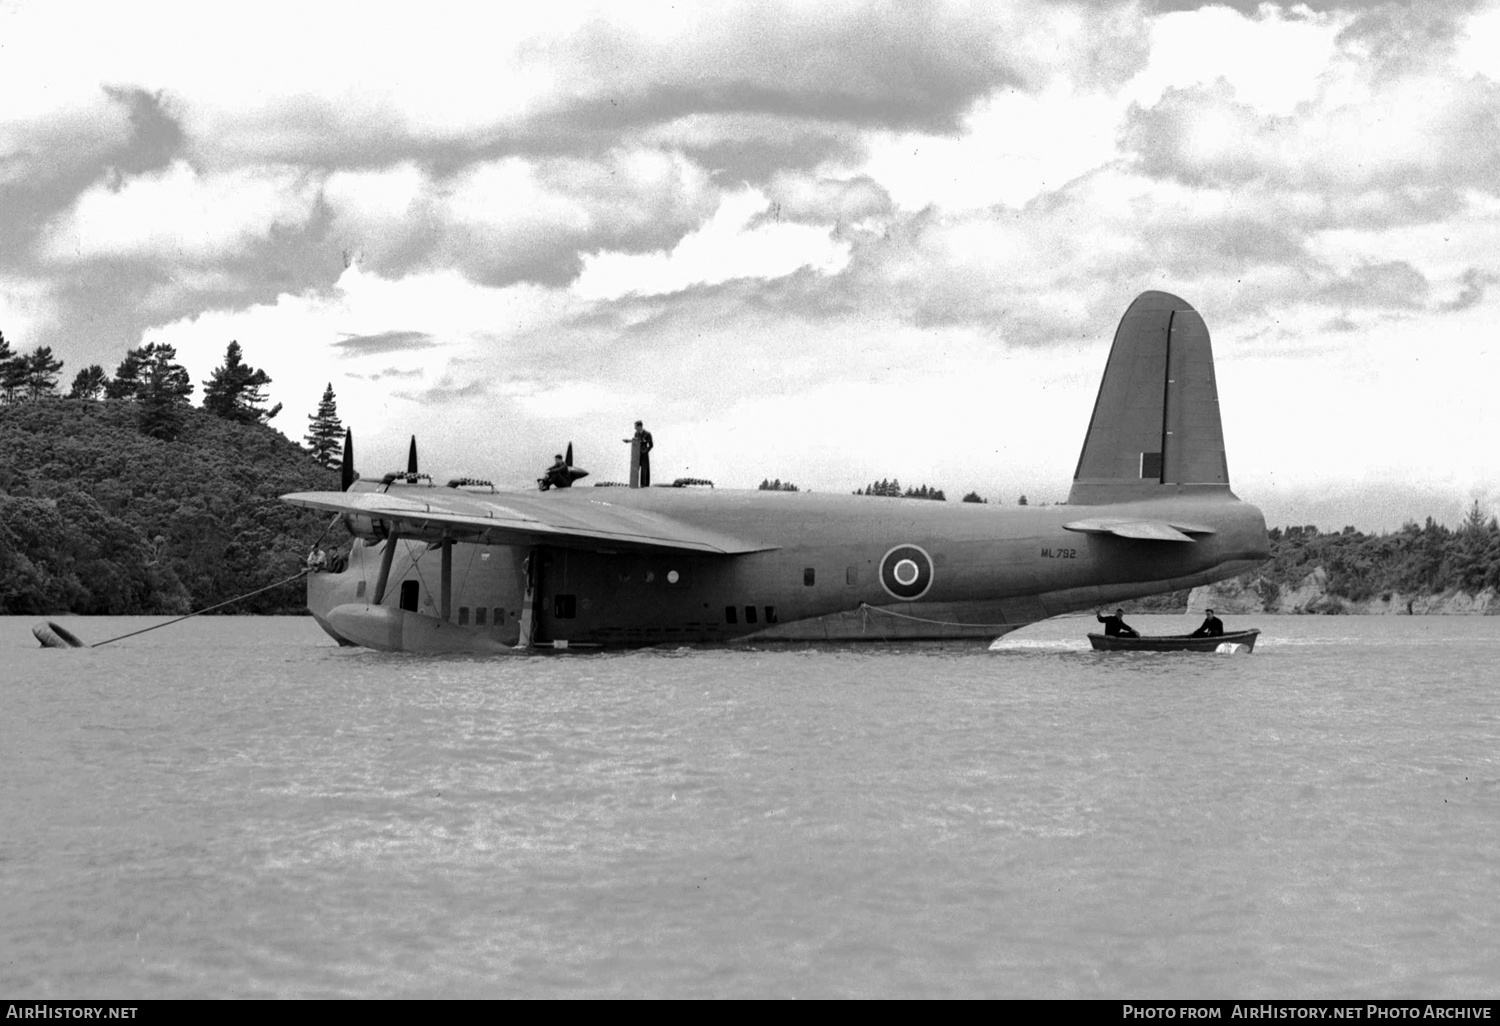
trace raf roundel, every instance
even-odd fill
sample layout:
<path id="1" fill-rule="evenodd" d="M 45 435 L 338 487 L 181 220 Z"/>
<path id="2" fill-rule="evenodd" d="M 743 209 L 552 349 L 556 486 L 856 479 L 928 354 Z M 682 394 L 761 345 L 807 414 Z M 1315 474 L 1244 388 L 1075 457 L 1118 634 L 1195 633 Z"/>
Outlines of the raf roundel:
<path id="1" fill-rule="evenodd" d="M 908 601 L 918 599 L 929 590 L 934 577 L 932 560 L 925 550 L 915 545 L 900 545 L 889 550 L 882 559 L 880 566 L 880 579 L 885 590 L 894 597 Z"/>

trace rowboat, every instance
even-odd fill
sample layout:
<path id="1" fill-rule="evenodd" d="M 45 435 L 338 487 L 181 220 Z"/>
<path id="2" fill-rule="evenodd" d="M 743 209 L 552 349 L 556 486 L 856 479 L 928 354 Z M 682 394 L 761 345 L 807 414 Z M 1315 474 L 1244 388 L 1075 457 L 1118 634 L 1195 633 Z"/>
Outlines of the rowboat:
<path id="1" fill-rule="evenodd" d="M 1111 636 L 1095 633 L 1088 634 L 1093 649 L 1099 651 L 1215 652 L 1225 645 L 1242 646 L 1244 652 L 1252 651 L 1259 632 L 1257 628 L 1213 636 L 1174 635 L 1160 636 Z"/>

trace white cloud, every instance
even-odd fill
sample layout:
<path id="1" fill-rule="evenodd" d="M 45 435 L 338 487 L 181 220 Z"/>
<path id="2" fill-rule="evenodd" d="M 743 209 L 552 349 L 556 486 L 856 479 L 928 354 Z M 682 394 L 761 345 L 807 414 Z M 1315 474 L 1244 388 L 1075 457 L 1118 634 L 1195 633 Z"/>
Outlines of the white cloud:
<path id="1" fill-rule="evenodd" d="M 307 220 L 316 199 L 316 186 L 303 174 L 292 168 L 252 168 L 202 175 L 180 160 L 163 171 L 126 179 L 117 191 L 101 183 L 80 196 L 70 211 L 49 228 L 43 248 L 48 258 L 59 261 L 100 256 L 143 254 L 158 256 L 165 260 L 201 260 L 221 255 L 267 236 L 274 225 L 299 225 Z"/>
<path id="2" fill-rule="evenodd" d="M 430 180 L 414 163 L 407 161 L 390 168 L 371 171 L 338 171 L 329 175 L 323 185 L 324 198 L 339 216 L 348 220 L 355 226 L 382 225 L 403 220 L 412 215 L 414 207 L 430 188 Z"/>
<path id="3" fill-rule="evenodd" d="M 36 343 L 30 341 L 37 326 L 42 323 L 51 312 L 46 286 L 37 280 L 0 274 L 0 329 L 10 343 L 13 351 L 30 350 Z"/>
<path id="4" fill-rule="evenodd" d="M 1055 77 L 1040 90 L 1001 89 L 983 100 L 965 117 L 963 132 L 950 136 L 907 132 L 879 134 L 871 140 L 867 170 L 904 207 L 916 209 L 933 203 L 950 212 L 1000 205 L 1020 206 L 1118 158 L 1116 139 L 1130 104 L 1154 105 L 1168 89 L 1225 83 L 1235 100 L 1262 114 L 1286 114 L 1317 95 L 1334 54 L 1334 39 L 1345 20 L 1322 15 L 1288 20 L 1270 6 L 1258 20 L 1219 6 L 1161 16 L 1151 22 L 1149 61 L 1121 90 L 1092 89 L 1081 75 Z M 1221 147 L 1235 143 L 1235 126 L 1224 119 L 1205 118 L 1196 125 L 1199 146 L 1211 147 L 1217 130 Z"/>
<path id="5" fill-rule="evenodd" d="M 247 361 L 271 374 L 268 400 L 286 404 L 274 426 L 298 440 L 326 382 L 335 386 L 342 418 L 364 436 L 393 445 L 395 437 L 427 425 L 429 434 L 437 436 L 436 424 L 464 420 L 470 408 L 482 421 L 487 404 L 482 396 L 462 407 L 438 410 L 411 396 L 440 383 L 494 385 L 497 394 L 528 394 L 546 386 L 511 382 L 508 373 L 516 363 L 508 340 L 518 334 L 544 329 L 575 308 L 576 301 L 556 291 L 523 284 L 496 288 L 475 285 L 453 270 L 412 275 L 394 282 L 354 265 L 347 269 L 333 289 L 302 295 L 287 295 L 237 311 L 211 311 L 148 329 L 146 339 L 174 345 L 195 382 L 206 380 L 231 339 L 240 341 Z M 377 335 L 394 331 L 419 333 L 431 342 L 428 348 L 351 355 L 337 344 L 353 336 Z M 476 450 L 466 441 L 453 449 L 472 455 Z"/>
<path id="6" fill-rule="evenodd" d="M 1074 90 L 1060 81 L 1036 96 L 1009 88 L 988 98 L 965 118 L 964 131 L 952 137 L 914 133 L 882 133 L 872 137 L 866 170 L 904 207 L 915 210 L 933 203 L 950 212 L 978 209 L 1000 204 L 1018 206 L 1116 158 L 1115 134 L 1125 109 L 1115 98 Z"/>
<path id="7" fill-rule="evenodd" d="M 877 225 L 890 211 L 890 197 L 869 177 L 838 178 L 783 171 L 773 175 L 766 189 L 771 205 L 765 218 L 772 221 L 786 219 L 813 225 L 863 227 Z"/>
<path id="8" fill-rule="evenodd" d="M 521 52 L 532 40 L 572 29 L 579 4 L 495 5 L 466 2 L 425 4 L 420 14 L 397 3 L 322 3 L 310 5 L 269 0 L 249 8 L 158 1 L 147 9 L 115 4 L 23 4 L 6 9 L 1 29 L 8 41 L 0 67 L 0 88 L 10 117 L 29 118 L 92 105 L 102 85 L 137 85 L 152 92 L 162 89 L 177 99 L 208 151 L 249 153 L 274 148 L 278 138 L 319 131 L 317 125 L 271 124 L 264 116 L 310 99 L 355 137 L 395 124 L 421 135 L 446 136 L 488 127 L 530 111 L 538 97 L 557 89 L 545 63 L 526 59 Z"/>
<path id="9" fill-rule="evenodd" d="M 1237 100 L 1264 114 L 1285 115 L 1319 94 L 1336 52 L 1336 36 L 1351 18 L 1348 14 L 1314 13 L 1303 7 L 1290 17 L 1281 7 L 1265 3 L 1254 17 L 1223 6 L 1206 6 L 1197 10 L 1164 14 L 1151 22 L 1149 63 L 1120 92 L 1119 99 L 1148 106 L 1158 102 L 1167 89 L 1209 85 L 1222 80 L 1230 86 Z"/>
<path id="10" fill-rule="evenodd" d="M 1481 74 L 1496 82 L 1500 82 L 1500 4 L 1490 0 L 1485 9 L 1479 11 L 1469 19 L 1454 56 L 1454 63 L 1460 72 L 1467 75 Z"/>
<path id="11" fill-rule="evenodd" d="M 335 237 L 367 265 L 390 275 L 437 266 L 461 267 L 474 279 L 498 285 L 524 278 L 560 283 L 574 277 L 582 254 L 606 249 L 633 252 L 666 248 L 694 228 L 711 213 L 717 194 L 703 170 L 680 154 L 638 148 L 612 150 L 593 159 L 509 157 L 476 163 L 450 177 L 437 178 L 408 162 L 380 172 L 337 173 L 330 176 L 322 196 L 333 212 Z"/>
<path id="12" fill-rule="evenodd" d="M 615 299 L 630 294 L 648 295 L 674 292 L 696 284 L 715 284 L 739 277 L 778 278 L 807 265 L 823 273 L 837 273 L 848 260 L 848 246 L 831 238 L 827 228 L 789 223 L 764 223 L 748 229 L 749 220 L 768 209 L 770 200 L 758 190 L 749 189 L 724 197 L 716 214 L 701 228 L 683 238 L 670 252 L 637 254 L 605 252 L 585 256 L 583 271 L 572 290 L 583 299 Z"/>

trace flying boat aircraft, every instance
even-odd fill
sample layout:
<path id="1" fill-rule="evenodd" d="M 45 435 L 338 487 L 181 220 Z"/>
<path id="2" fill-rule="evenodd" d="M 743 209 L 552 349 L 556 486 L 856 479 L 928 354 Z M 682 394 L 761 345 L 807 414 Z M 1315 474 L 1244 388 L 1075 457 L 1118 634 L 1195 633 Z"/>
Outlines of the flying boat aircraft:
<path id="1" fill-rule="evenodd" d="M 414 438 L 406 472 L 351 484 L 352 464 L 346 462 L 344 491 L 284 495 L 291 504 L 340 513 L 356 539 L 342 570 L 308 575 L 308 605 L 320 625 L 340 643 L 393 651 L 497 653 L 531 649 L 606 648 L 722 642 L 990 639 L 1046 617 L 1210 583 L 1254 568 L 1270 557 L 1264 517 L 1230 490 L 1209 334 L 1200 314 L 1178 297 L 1152 290 L 1130 304 L 1117 330 L 1066 504 L 1026 507 L 800 492 L 570 486 L 585 472 L 573 469 L 570 444 L 565 485 L 542 491 L 499 490 L 488 482 L 460 478 L 441 487 L 417 472 Z"/>

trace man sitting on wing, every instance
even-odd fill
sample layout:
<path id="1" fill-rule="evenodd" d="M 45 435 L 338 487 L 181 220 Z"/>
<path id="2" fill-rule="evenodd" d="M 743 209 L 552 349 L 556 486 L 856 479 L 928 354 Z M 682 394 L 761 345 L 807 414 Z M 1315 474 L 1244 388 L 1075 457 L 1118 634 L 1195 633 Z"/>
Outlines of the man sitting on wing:
<path id="1" fill-rule="evenodd" d="M 538 482 L 540 490 L 545 491 L 551 487 L 568 488 L 572 486 L 572 476 L 562 454 L 555 454 L 553 463 Z"/>

